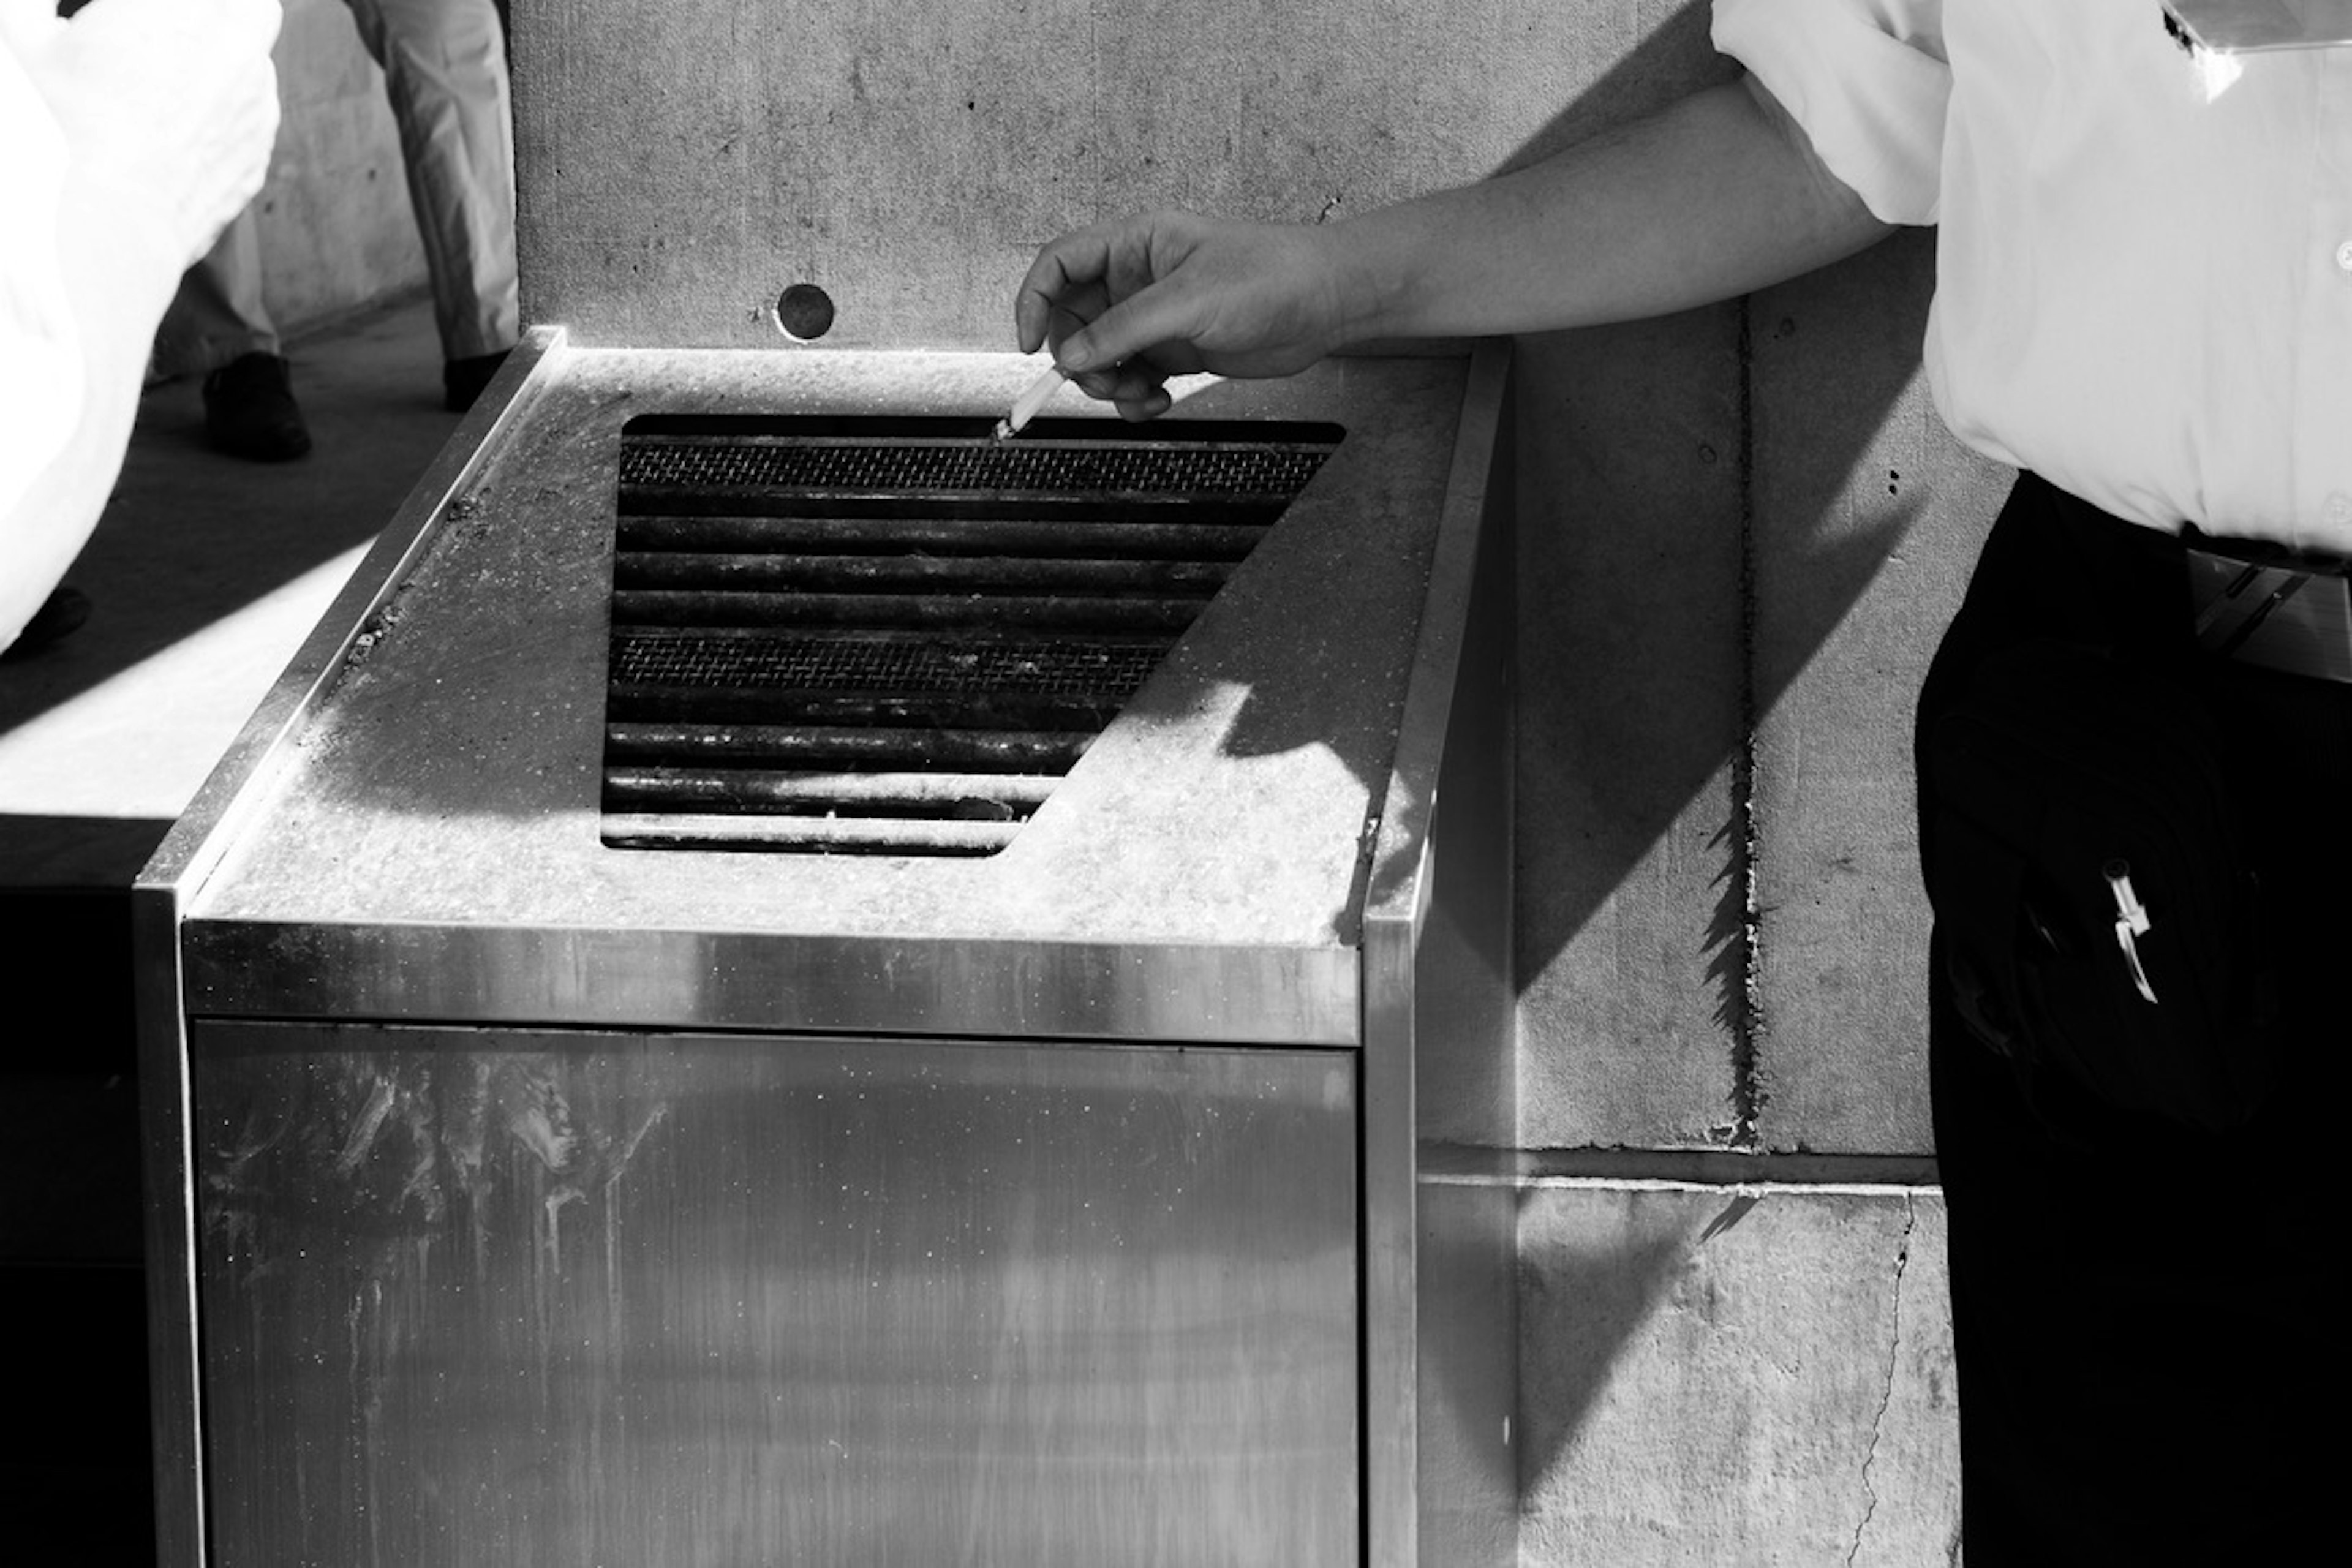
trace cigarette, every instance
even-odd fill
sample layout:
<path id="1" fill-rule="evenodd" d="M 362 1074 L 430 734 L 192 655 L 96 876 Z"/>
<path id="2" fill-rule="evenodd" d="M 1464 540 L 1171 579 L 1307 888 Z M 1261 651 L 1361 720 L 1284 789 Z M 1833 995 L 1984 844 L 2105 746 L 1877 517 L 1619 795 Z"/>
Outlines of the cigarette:
<path id="1" fill-rule="evenodd" d="M 998 422 L 993 432 L 994 439 L 1003 441 L 1020 432 L 1061 386 L 1066 378 L 1066 374 L 1057 364 L 1050 364 L 1015 399 L 1009 416 Z"/>

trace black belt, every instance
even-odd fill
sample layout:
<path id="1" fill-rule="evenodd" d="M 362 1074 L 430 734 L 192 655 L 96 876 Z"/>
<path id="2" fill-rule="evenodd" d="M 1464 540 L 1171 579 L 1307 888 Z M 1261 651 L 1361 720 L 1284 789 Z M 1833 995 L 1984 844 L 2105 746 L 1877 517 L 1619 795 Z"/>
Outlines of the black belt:
<path id="1" fill-rule="evenodd" d="M 2210 654 L 2250 665 L 2352 685 L 2352 562 L 2301 554 L 2257 543 L 2216 540 L 2190 531 L 2185 540 L 2191 608 L 2197 641 Z"/>

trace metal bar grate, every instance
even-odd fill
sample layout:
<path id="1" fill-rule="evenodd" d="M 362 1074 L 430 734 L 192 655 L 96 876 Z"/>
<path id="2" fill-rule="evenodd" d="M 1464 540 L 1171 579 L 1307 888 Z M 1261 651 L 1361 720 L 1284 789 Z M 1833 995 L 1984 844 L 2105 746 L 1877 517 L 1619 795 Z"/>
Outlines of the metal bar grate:
<path id="1" fill-rule="evenodd" d="M 622 435 L 608 677 L 603 837 L 613 847 L 969 856 L 1001 850 L 1129 699 L 1342 437 L 1334 426 L 1162 423 L 1141 434 L 1090 422 L 1041 422 L 1024 440 L 996 443 L 972 421 L 663 416 L 635 419 Z"/>

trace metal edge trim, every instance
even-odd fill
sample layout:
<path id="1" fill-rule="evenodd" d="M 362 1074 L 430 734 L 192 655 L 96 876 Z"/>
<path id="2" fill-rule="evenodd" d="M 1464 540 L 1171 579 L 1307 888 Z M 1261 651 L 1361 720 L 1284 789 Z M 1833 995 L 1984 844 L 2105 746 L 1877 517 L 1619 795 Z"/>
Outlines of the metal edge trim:
<path id="1" fill-rule="evenodd" d="M 155 1561 L 160 1568 L 200 1568 L 206 1556 L 202 1400 L 195 1270 L 195 1199 L 192 1173 L 188 1069 L 176 941 L 179 908 L 174 888 L 136 885 L 131 897 L 142 1175 Z"/>
<path id="2" fill-rule="evenodd" d="M 1512 345 L 1507 339 L 1483 340 L 1473 351 L 1415 651 L 1373 853 L 1363 926 L 1362 1237 L 1364 1369 L 1360 1421 L 1365 1467 L 1365 1562 L 1376 1568 L 1412 1568 L 1418 1562 L 1418 1220 L 1412 953 L 1429 909 L 1428 838 L 1463 651 L 1462 622 L 1471 604 L 1488 490 L 1507 402 Z"/>
<path id="3" fill-rule="evenodd" d="M 2226 55 L 2329 48 L 2352 44 L 2352 24 L 2340 17 L 2326 20 L 2274 0 L 2165 0 L 2164 13 L 2200 47 L 2215 54 Z"/>
<path id="4" fill-rule="evenodd" d="M 1364 920 L 1419 921 L 1423 914 L 1422 869 L 1416 863 L 1408 876 L 1391 875 L 1383 892 L 1381 868 L 1404 865 L 1425 850 L 1463 651 L 1462 629 L 1473 594 L 1486 503 L 1507 395 L 1512 346 L 1507 339 L 1482 342 L 1472 360 L 1415 650 L 1372 859 L 1374 876 Z"/>
<path id="5" fill-rule="evenodd" d="M 1360 952 L 1351 947 L 1155 945 L 572 928 L 370 924 L 201 919 L 189 923 L 185 934 L 187 1013 L 208 1017 L 353 1017 L 467 1024 L 697 1028 L 786 1033 L 999 1034 L 1040 1037 L 1356 1048 L 1360 1043 Z"/>
<path id="6" fill-rule="evenodd" d="M 449 503 L 484 466 L 498 439 L 512 428 L 541 390 L 539 369 L 565 342 L 561 326 L 529 329 L 470 411 L 465 416 L 207 777 L 134 882 L 135 887 L 174 887 L 190 895 L 217 866 L 247 804 L 262 793 L 283 763 L 286 746 L 336 679 L 356 639 L 414 571 L 440 529 Z"/>

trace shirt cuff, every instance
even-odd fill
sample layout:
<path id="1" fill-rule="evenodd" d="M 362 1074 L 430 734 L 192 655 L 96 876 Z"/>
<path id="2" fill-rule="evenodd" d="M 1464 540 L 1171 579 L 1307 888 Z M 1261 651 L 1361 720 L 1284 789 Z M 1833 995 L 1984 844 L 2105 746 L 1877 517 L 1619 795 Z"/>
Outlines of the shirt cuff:
<path id="1" fill-rule="evenodd" d="M 1938 218 L 1942 144 L 1951 75 L 1944 56 L 1937 0 L 1715 0 L 1712 36 L 1717 49 L 1738 59 L 1769 89 L 1807 134 L 1825 167 L 1859 195 L 1875 216 L 1896 225 L 1933 225 Z"/>

